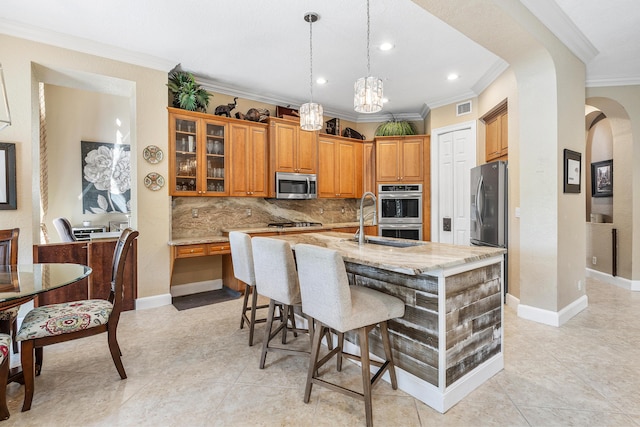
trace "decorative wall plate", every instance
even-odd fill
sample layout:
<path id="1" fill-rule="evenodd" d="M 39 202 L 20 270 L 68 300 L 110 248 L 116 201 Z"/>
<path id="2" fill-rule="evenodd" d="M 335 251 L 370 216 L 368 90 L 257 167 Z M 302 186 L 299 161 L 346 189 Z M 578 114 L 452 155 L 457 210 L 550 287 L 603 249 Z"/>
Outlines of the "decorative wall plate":
<path id="1" fill-rule="evenodd" d="M 162 150 L 158 147 L 154 145 L 150 145 L 145 147 L 143 151 L 143 158 L 148 162 L 152 164 L 156 164 L 163 160 L 163 154 Z"/>
<path id="2" fill-rule="evenodd" d="M 144 181 L 144 186 L 153 191 L 159 190 L 165 185 L 165 181 L 163 176 L 155 172 L 151 172 L 145 176 Z"/>

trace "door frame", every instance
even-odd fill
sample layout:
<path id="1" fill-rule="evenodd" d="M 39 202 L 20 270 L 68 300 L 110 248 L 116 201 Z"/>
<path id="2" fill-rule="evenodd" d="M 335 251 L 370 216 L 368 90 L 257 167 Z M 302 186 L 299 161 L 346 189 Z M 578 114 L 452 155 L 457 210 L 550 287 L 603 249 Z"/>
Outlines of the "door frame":
<path id="1" fill-rule="evenodd" d="M 475 166 L 478 162 L 477 137 L 477 120 L 473 120 L 434 129 L 431 132 L 432 137 L 430 146 L 431 150 L 431 185 L 430 189 L 431 207 L 431 242 L 439 242 L 439 155 L 440 139 L 442 135 L 456 131 L 468 129 L 471 131 L 472 139 L 472 143 L 476 149 Z"/>

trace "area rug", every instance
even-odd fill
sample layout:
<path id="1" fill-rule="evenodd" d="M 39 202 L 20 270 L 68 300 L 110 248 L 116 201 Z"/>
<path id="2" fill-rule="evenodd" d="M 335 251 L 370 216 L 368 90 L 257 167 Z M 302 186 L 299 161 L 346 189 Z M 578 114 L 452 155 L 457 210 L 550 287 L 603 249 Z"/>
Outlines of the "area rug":
<path id="1" fill-rule="evenodd" d="M 181 296 L 172 298 L 172 303 L 179 311 L 232 300 L 241 297 L 242 294 L 229 288 L 223 287 L 222 289 Z"/>

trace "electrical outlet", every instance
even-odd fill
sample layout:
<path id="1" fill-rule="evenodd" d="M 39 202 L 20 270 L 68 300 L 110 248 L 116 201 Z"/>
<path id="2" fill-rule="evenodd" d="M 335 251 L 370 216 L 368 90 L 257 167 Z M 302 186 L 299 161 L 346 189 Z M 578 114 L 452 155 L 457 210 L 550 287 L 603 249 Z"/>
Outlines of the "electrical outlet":
<path id="1" fill-rule="evenodd" d="M 324 214 L 324 208 L 320 208 L 320 213 L 321 215 Z"/>
<path id="2" fill-rule="evenodd" d="M 345 209 L 343 206 L 341 209 L 341 213 L 344 214 L 345 213 Z"/>
<path id="3" fill-rule="evenodd" d="M 594 256 L 592 258 L 592 264 L 595 265 L 597 264 L 597 258 L 598 257 Z"/>
<path id="4" fill-rule="evenodd" d="M 199 212 L 198 214 L 198 209 L 194 208 L 191 210 L 192 218 L 198 218 Z"/>
<path id="5" fill-rule="evenodd" d="M 248 217 L 252 216 L 252 211 L 249 207 L 247 210 L 246 208 L 246 216 Z"/>
<path id="6" fill-rule="evenodd" d="M 582 281 L 580 280 L 578 280 L 577 285 L 578 290 L 582 290 Z"/>

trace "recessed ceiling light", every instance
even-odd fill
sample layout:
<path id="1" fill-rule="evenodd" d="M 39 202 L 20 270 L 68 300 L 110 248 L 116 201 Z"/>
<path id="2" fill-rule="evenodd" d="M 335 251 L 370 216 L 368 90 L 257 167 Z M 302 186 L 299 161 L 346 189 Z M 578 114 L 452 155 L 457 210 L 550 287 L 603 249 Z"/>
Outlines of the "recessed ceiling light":
<path id="1" fill-rule="evenodd" d="M 317 84 L 322 85 L 326 84 L 328 81 L 324 78 L 321 77 L 316 80 L 316 82 Z"/>
<path id="2" fill-rule="evenodd" d="M 387 51 L 393 49 L 394 47 L 395 46 L 391 43 L 385 42 L 387 43 L 382 43 L 379 47 L 379 49 L 383 51 Z"/>
<path id="3" fill-rule="evenodd" d="M 382 98 L 382 102 L 385 103 L 389 102 L 389 99 L 387 98 Z"/>
<path id="4" fill-rule="evenodd" d="M 452 73 L 447 76 L 447 80 L 451 81 L 456 80 L 460 77 L 458 74 Z"/>

